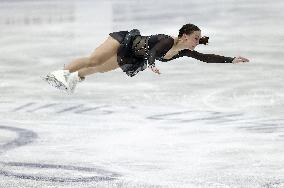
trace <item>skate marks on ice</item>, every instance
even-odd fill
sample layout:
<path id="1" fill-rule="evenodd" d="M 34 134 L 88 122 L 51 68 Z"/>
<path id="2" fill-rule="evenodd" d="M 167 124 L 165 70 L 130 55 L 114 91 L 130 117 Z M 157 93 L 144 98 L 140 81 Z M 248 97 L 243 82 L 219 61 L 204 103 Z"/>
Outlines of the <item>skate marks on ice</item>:
<path id="1" fill-rule="evenodd" d="M 278 133 L 280 137 L 284 138 L 284 119 L 280 118 L 276 118 L 266 119 L 254 117 L 247 117 L 242 113 L 228 113 L 224 112 L 206 111 L 182 111 L 180 112 L 167 113 L 150 116 L 148 118 L 153 120 L 166 121 L 176 123 L 198 123 L 213 124 L 221 126 L 231 126 L 248 131 L 252 132 L 261 133 Z"/>
<path id="2" fill-rule="evenodd" d="M 119 175 L 115 173 L 98 168 L 91 168 L 75 166 L 67 165 L 42 164 L 32 163 L 11 162 L 7 163 L 1 162 L 0 164 L 9 170 L 5 170 L 1 169 L 0 171 L 0 175 L 8 177 L 10 177 L 29 180 L 44 181 L 55 182 L 93 182 L 108 181 L 115 180 Z M 81 174 L 76 177 L 65 177 L 42 175 L 37 175 L 27 174 L 14 172 L 10 169 L 14 169 L 12 168 L 23 169 L 25 172 L 25 169 L 33 170 L 37 170 L 37 174 L 41 170 L 59 171 L 63 170 L 65 171 L 69 171 L 73 174 L 79 173 Z M 91 174 L 100 174 L 97 176 L 87 176 Z M 86 177 L 82 177 L 82 173 L 87 173 Z"/>
<path id="3" fill-rule="evenodd" d="M 141 106 L 123 106 L 123 107 L 108 105 L 102 105 L 75 103 L 59 103 L 28 101 L 21 103 L 10 103 L 4 112 L 13 113 L 18 113 L 43 114 L 48 113 L 51 115 L 60 115 L 76 114 L 85 116 L 89 115 L 92 117 L 102 116 L 102 117 L 115 115 L 115 117 L 123 113 L 127 115 L 138 114 L 143 118 L 149 120 L 156 128 L 163 129 L 171 128 L 176 129 L 181 129 L 187 126 L 205 125 L 229 126 L 247 131 L 251 131 L 259 133 L 276 133 L 283 138 L 284 123 L 284 119 L 278 118 L 271 119 L 258 117 L 248 117 L 245 113 L 239 112 L 229 112 L 207 111 L 195 110 L 188 108 L 159 108 L 159 107 L 151 109 Z M 0 162 L 0 176 L 9 177 L 24 180 L 51 182 L 72 182 L 75 184 L 82 182 L 115 182 L 111 180 L 119 180 L 120 175 L 116 173 L 98 168 L 90 168 L 75 166 L 60 164 L 45 164 L 29 163 L 15 162 Z M 270 183 L 263 183 L 264 187 L 272 187 L 279 184 L 283 181 L 275 179 L 276 180 L 269 180 Z M 17 147 L 26 145 L 32 143 L 33 140 L 37 138 L 36 136 L 29 136 L 34 138 L 22 143 L 26 143 L 18 146 Z M 47 174 L 46 171 L 62 172 L 62 175 L 57 174 Z M 28 134 L 29 130 L 17 130 L 22 132 L 26 132 L 26 137 L 34 134 Z M 38 174 L 26 173 L 28 170 L 37 171 Z M 0 129 L 15 131 L 4 126 L 3 125 Z M 5 146 L 6 149 L 1 148 L 2 152 L 7 151 L 9 147 Z M 13 143 L 18 143 L 21 141 L 15 142 Z M 67 174 L 72 174 L 71 176 Z"/>
<path id="4" fill-rule="evenodd" d="M 208 105 L 218 109 L 246 109 L 252 107 L 262 108 L 273 107 L 284 105 L 284 87 L 281 85 L 279 85 L 280 79 L 278 83 L 269 81 L 264 81 L 255 81 L 251 82 L 247 81 L 247 83 L 243 83 L 239 85 L 231 86 L 229 88 L 219 89 L 209 94 L 204 98 L 204 102 Z"/>
<path id="5" fill-rule="evenodd" d="M 211 111 L 194 111 L 190 110 L 188 111 L 175 112 L 169 113 L 161 114 L 150 116 L 147 118 L 154 120 L 164 120 L 173 121 L 181 123 L 194 123 L 199 121 L 203 121 L 209 123 L 223 123 L 231 121 L 231 120 L 242 116 L 242 114 L 240 113 L 227 113 Z"/>
<path id="6" fill-rule="evenodd" d="M 14 127 L 0 125 L 0 129 L 10 131 L 16 133 L 17 137 L 13 140 L 8 142 L 1 145 L 0 146 L 0 155 L 5 152 L 12 149 L 26 145 L 27 145 L 33 142 L 38 136 L 35 132 L 25 129 L 18 128 Z"/>
<path id="7" fill-rule="evenodd" d="M 92 107 L 86 107 L 86 105 L 82 104 L 74 104 L 54 103 L 49 103 L 45 104 L 33 102 L 28 102 L 24 104 L 19 104 L 21 105 L 15 107 L 10 111 L 13 112 L 49 112 L 57 114 L 72 112 L 72 113 L 81 114 L 87 113 L 93 111 L 100 114 L 110 114 L 114 112 L 115 111 L 110 110 L 110 108 L 106 108 L 110 106 L 108 105 L 104 105 Z"/>
<path id="8" fill-rule="evenodd" d="M 116 173 L 99 168 L 100 167 L 94 168 L 82 167 L 78 166 L 66 165 L 42 164 L 38 163 L 9 162 L 0 162 L 1 167 L 0 170 L 0 176 L 11 177 L 21 179 L 41 181 L 58 182 L 94 182 L 109 181 L 117 179 L 120 175 Z M 30 144 L 39 137 L 35 132 L 29 130 L 15 127 L 7 126 L 0 125 L 0 130 L 10 131 L 16 134 L 16 138 L 12 140 L 0 145 L 0 155 L 9 150 L 13 149 Z M 29 170 L 29 171 L 34 170 L 40 171 L 40 170 L 44 171 L 48 169 L 52 171 L 68 171 L 73 173 L 71 174 L 81 173 L 76 177 L 65 177 L 45 175 L 38 175 L 18 172 L 22 170 L 24 171 Z M 97 174 L 96 177 L 92 174 Z M 86 174 L 86 177 L 83 175 Z"/>
<path id="9" fill-rule="evenodd" d="M 207 124 L 217 124 L 220 126 L 231 126 L 248 131 L 252 132 L 263 133 L 278 133 L 280 137 L 284 138 L 284 118 L 272 118 L 252 117 L 247 117 L 245 113 L 241 112 L 224 112 L 212 111 L 190 110 L 186 110 L 180 111 L 173 110 L 173 112 L 168 110 L 164 112 L 158 113 L 154 109 L 155 115 L 150 115 L 143 118 L 158 121 L 166 121 L 173 124 L 171 125 L 184 124 L 204 123 Z M 47 103 L 43 104 L 39 102 L 27 102 L 22 104 L 18 104 L 11 109 L 10 112 L 38 113 L 44 113 L 59 114 L 71 113 L 85 115 L 110 115 L 123 112 L 123 113 L 127 113 L 127 111 L 132 112 L 136 110 L 138 111 L 143 111 L 143 107 L 129 106 L 123 106 L 121 109 L 116 106 L 106 105 L 99 105 L 95 106 L 91 105 L 72 103 L 74 104 L 64 103 Z M 164 125 L 160 128 L 169 128 Z"/>
<path id="10" fill-rule="evenodd" d="M 259 117 L 242 118 L 236 122 L 239 128 L 244 129 L 251 132 L 262 133 L 280 133 L 279 137 L 284 137 L 284 120 L 283 116 L 284 98 L 283 91 L 284 93 L 284 87 L 275 82 L 269 81 L 259 81 L 249 82 L 231 87 L 226 89 L 217 90 L 204 98 L 204 102 L 215 109 L 224 109 L 222 110 L 233 109 L 245 110 L 249 109 L 252 111 L 259 111 L 260 113 Z M 264 111 L 266 115 L 266 117 L 262 117 L 262 111 Z M 271 114 L 271 118 L 270 115 L 267 114 Z"/>

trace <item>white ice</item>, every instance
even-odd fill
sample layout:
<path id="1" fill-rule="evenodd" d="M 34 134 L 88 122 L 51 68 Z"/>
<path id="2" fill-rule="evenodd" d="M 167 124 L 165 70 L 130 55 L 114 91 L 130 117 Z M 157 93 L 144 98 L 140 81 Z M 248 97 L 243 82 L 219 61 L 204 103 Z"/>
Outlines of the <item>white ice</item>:
<path id="1" fill-rule="evenodd" d="M 261 0 L 215 0 L 173 1 L 169 0 L 75 1 L 40 0 L 9 1 L 1 0 L 0 5 L 0 187 L 10 188 L 63 187 L 82 188 L 129 187 L 218 188 L 284 188 L 284 67 L 283 62 L 284 50 L 284 3 L 280 0 L 269 1 Z M 161 33 L 176 36 L 180 27 L 189 22 L 197 25 L 202 29 L 202 34 L 210 37 L 208 46 L 197 46 L 197 51 L 235 57 L 239 55 L 249 58 L 251 63 L 241 64 L 208 64 L 189 58 L 182 58 L 165 63 L 156 62 L 162 74 L 158 76 L 147 69 L 131 79 L 119 69 L 103 74 L 95 74 L 79 84 L 75 95 L 65 95 L 46 84 L 40 78 L 48 72 L 61 68 L 75 58 L 87 56 L 106 39 L 110 32 L 137 28 L 145 35 Z"/>

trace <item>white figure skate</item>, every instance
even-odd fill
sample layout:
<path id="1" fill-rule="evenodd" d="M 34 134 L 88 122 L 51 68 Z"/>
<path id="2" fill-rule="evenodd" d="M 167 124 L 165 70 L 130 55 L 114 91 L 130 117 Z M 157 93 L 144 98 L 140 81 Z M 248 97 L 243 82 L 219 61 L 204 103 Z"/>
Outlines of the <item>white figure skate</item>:
<path id="1" fill-rule="evenodd" d="M 78 71 L 71 73 L 67 70 L 58 70 L 50 73 L 44 78 L 43 79 L 49 83 L 51 85 L 56 88 L 60 90 L 62 90 L 70 94 L 74 93 L 76 86 L 78 82 L 82 81 L 82 80 L 78 75 Z"/>

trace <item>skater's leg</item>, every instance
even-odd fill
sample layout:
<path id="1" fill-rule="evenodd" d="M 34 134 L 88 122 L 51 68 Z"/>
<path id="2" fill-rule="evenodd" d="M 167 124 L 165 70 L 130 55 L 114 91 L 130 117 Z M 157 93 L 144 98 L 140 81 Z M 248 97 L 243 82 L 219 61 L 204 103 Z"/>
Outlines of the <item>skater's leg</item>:
<path id="1" fill-rule="evenodd" d="M 81 58 L 76 60 L 69 64 L 63 69 L 68 70 L 71 72 L 74 72 L 79 70 L 83 68 L 92 67 L 98 66 L 102 64 L 107 60 L 117 53 L 118 47 L 119 49 L 120 44 L 118 41 L 113 38 L 109 36 L 100 46 L 96 48 L 94 52 L 90 55 L 90 57 L 85 58 Z"/>
<path id="2" fill-rule="evenodd" d="M 88 67 L 94 67 L 99 66 L 106 62 L 108 62 L 107 60 L 111 59 L 113 56 L 117 54 L 117 51 L 120 45 L 118 41 L 111 37 L 107 37 L 109 38 L 102 44 L 92 53 L 90 57 L 82 58 L 76 60 L 71 63 L 64 68 L 66 70 L 60 70 L 54 71 L 48 74 L 45 78 L 46 81 L 57 88 L 64 90 L 71 93 L 73 92 L 76 86 L 77 82 L 81 80 L 86 75 L 91 74 L 95 71 L 94 70 L 82 71 L 82 75 L 77 71 Z M 113 69 L 117 67 L 117 65 L 109 64 L 107 64 L 96 70 L 100 72 L 104 70 L 109 70 Z"/>
<path id="3" fill-rule="evenodd" d="M 88 57 L 81 57 L 83 58 L 79 58 L 74 60 L 69 64 L 64 67 L 64 70 L 69 70 L 69 72 L 74 72 L 83 68 L 86 67 L 86 66 L 90 60 L 90 58 Z"/>
<path id="4" fill-rule="evenodd" d="M 98 73 L 98 72 L 101 73 L 107 72 L 115 69 L 119 68 L 119 66 L 117 62 L 117 56 L 116 54 L 111 57 L 111 58 L 106 61 L 101 65 L 95 67 L 91 67 L 80 69 L 78 72 L 80 77 L 84 77 L 91 74 Z"/>

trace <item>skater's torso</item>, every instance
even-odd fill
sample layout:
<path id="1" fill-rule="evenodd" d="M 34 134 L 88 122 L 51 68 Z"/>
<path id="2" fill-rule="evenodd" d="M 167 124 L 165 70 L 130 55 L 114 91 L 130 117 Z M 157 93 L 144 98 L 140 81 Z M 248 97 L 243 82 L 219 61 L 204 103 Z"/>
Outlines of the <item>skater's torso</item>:
<path id="1" fill-rule="evenodd" d="M 134 38 L 132 46 L 132 50 L 135 56 L 142 57 L 148 59 L 148 63 L 149 65 L 154 64 L 154 61 L 157 60 L 165 62 L 170 61 L 177 58 L 185 56 L 190 57 L 209 63 L 231 63 L 233 59 L 234 58 L 211 54 L 203 54 L 193 50 L 185 49 L 178 51 L 173 50 L 172 48 L 174 44 L 174 38 L 168 35 L 162 34 L 155 34 L 157 35 L 145 36 L 141 36 L 139 35 Z"/>
<path id="2" fill-rule="evenodd" d="M 156 51 L 154 59 L 162 59 L 166 61 L 170 60 L 173 56 L 177 54 L 178 53 L 170 50 L 172 47 L 174 43 L 174 39 L 170 36 L 163 34 L 156 34 L 158 35 L 144 36 L 136 36 L 134 40 L 132 45 L 132 49 L 135 55 L 138 56 L 147 58 L 150 55 L 151 51 Z"/>

